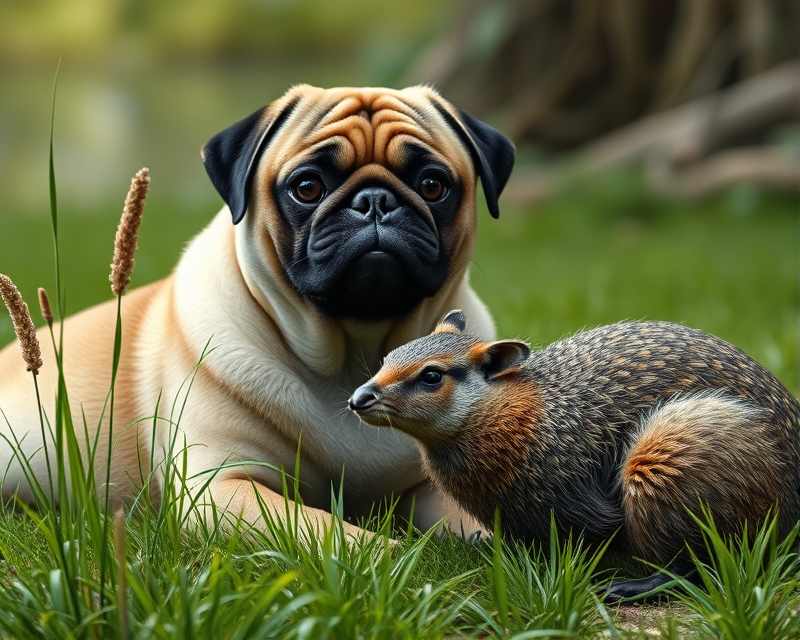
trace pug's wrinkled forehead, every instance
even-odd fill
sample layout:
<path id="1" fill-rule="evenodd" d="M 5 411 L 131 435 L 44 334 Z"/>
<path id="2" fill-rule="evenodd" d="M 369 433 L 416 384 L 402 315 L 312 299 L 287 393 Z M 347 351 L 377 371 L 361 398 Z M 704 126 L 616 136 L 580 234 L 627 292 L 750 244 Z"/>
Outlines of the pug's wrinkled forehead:
<path id="1" fill-rule="evenodd" d="M 272 143 L 276 151 L 270 158 L 269 166 L 278 168 L 276 176 L 279 181 L 296 165 L 324 157 L 342 172 L 349 172 L 371 163 L 380 164 L 399 172 L 413 159 L 429 155 L 446 164 L 451 174 L 465 178 L 474 173 L 468 148 L 460 140 L 447 123 L 437 95 L 428 87 L 414 87 L 402 90 L 346 88 L 327 90 L 303 86 L 297 88 L 297 101 Z"/>

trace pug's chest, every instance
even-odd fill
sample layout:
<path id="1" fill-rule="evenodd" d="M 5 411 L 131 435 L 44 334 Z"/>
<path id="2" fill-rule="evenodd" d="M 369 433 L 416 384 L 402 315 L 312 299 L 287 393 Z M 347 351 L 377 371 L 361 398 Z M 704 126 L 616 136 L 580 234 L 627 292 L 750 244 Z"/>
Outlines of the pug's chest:
<path id="1" fill-rule="evenodd" d="M 309 462 L 324 476 L 329 476 L 337 486 L 343 476 L 346 493 L 362 498 L 379 498 L 392 493 L 397 494 L 414 486 L 424 479 L 418 450 L 413 440 L 401 432 L 390 428 L 377 428 L 362 422 L 346 408 L 346 397 L 339 391 L 322 394 L 318 398 L 316 419 L 296 425 L 303 458 Z"/>

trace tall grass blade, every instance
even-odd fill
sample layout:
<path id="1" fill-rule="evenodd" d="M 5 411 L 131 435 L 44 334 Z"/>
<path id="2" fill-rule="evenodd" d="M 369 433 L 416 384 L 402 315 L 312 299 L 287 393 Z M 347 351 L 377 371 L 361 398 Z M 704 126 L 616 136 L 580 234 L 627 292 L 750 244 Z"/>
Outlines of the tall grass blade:
<path id="1" fill-rule="evenodd" d="M 697 574 L 699 585 L 676 575 L 680 588 L 673 590 L 675 596 L 696 614 L 694 620 L 695 627 L 705 635 L 733 640 L 795 640 L 800 637 L 800 571 L 800 558 L 797 547 L 799 522 L 785 539 L 779 540 L 777 536 L 778 514 L 773 514 L 752 535 L 746 527 L 741 536 L 725 538 L 719 531 L 708 507 L 703 505 L 700 517 L 693 516 L 704 537 L 707 559 L 690 550 Z"/>
<path id="2" fill-rule="evenodd" d="M 59 74 L 60 74 L 61 59 L 59 59 L 53 81 L 51 110 L 49 144 L 48 176 L 49 192 L 49 199 L 54 249 L 56 284 L 56 306 L 60 319 L 65 318 L 65 296 L 62 288 L 60 254 L 60 247 L 58 229 L 58 204 L 54 155 L 54 139 L 56 104 Z"/>
<path id="3" fill-rule="evenodd" d="M 502 544 L 497 526 L 491 554 L 485 558 L 490 568 L 489 580 L 492 602 L 497 612 L 497 622 L 493 626 L 496 633 L 515 632 L 514 638 L 566 637 L 585 637 L 598 632 L 608 618 L 595 594 L 597 587 L 597 567 L 609 543 L 590 551 L 579 537 L 576 541 L 571 534 L 564 539 L 560 537 L 554 520 L 552 519 L 548 554 L 537 544 L 528 547 L 518 542 Z"/>

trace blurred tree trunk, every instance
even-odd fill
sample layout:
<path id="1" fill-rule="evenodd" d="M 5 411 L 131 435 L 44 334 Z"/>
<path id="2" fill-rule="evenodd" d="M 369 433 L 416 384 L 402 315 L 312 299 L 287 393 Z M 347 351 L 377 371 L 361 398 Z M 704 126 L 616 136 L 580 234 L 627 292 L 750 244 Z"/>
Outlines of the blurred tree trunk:
<path id="1" fill-rule="evenodd" d="M 800 56 L 800 2 L 796 0 L 503 0 L 465 0 L 456 4 L 461 13 L 448 32 L 417 57 L 407 75 L 408 82 L 432 82 L 452 101 L 477 116 L 500 122 L 504 131 L 518 142 L 532 141 L 548 152 L 576 147 L 642 117 L 673 108 L 757 75 L 781 62 Z"/>

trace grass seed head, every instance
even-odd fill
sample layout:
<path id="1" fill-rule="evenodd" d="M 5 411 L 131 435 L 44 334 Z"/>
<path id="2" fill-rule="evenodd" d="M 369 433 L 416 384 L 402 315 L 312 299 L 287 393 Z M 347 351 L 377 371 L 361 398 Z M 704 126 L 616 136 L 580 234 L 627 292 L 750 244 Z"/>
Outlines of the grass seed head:
<path id="1" fill-rule="evenodd" d="M 10 314 L 21 349 L 23 358 L 27 365 L 27 370 L 37 375 L 42 366 L 41 349 L 36 333 L 35 327 L 30 315 L 29 308 L 11 279 L 0 273 L 0 294 Z"/>
<path id="2" fill-rule="evenodd" d="M 129 283 L 134 264 L 134 257 L 137 246 L 138 233 L 150 180 L 149 169 L 143 168 L 136 174 L 132 180 L 130 189 L 126 198 L 122 216 L 117 231 L 115 242 L 115 247 L 110 278 L 113 293 L 119 297 L 124 294 Z"/>
<path id="3" fill-rule="evenodd" d="M 48 296 L 46 290 L 43 288 L 38 288 L 38 295 L 41 313 L 44 319 L 51 329 L 53 325 L 53 316 Z"/>

